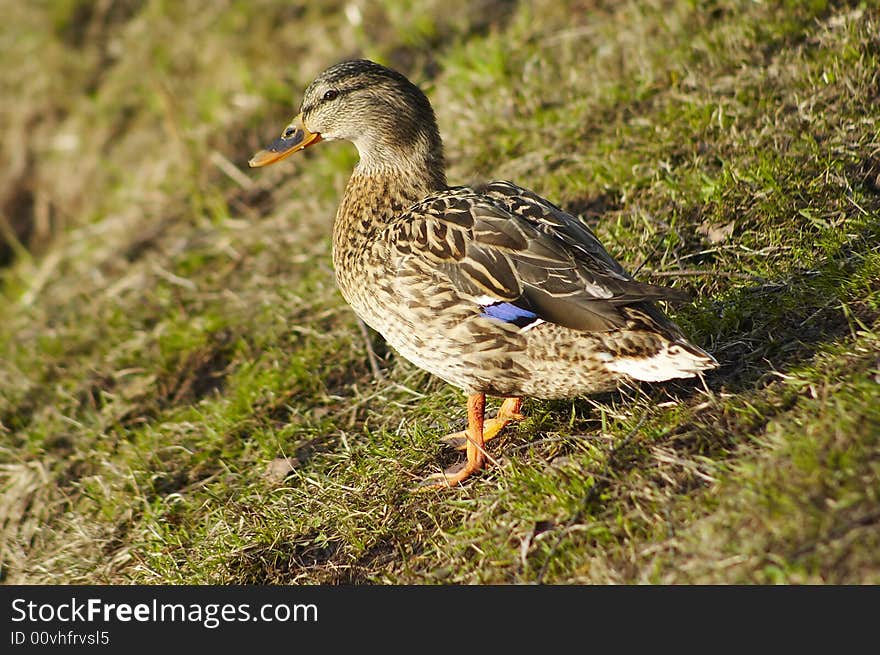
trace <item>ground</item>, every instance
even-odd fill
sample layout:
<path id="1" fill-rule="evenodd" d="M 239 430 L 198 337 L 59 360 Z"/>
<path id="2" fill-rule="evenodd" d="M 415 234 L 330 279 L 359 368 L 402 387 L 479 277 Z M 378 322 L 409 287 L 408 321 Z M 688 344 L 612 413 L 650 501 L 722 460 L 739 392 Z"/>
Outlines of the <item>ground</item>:
<path id="1" fill-rule="evenodd" d="M 56 3 L 16 3 L 0 30 L 7 101 L 0 105 L 0 492 L 0 579 L 13 583 L 880 583 L 880 3 L 872 2 L 512 1 L 274 3 L 68 0 Z M 287 125 L 308 82 L 324 67 L 349 56 L 366 56 L 400 69 L 425 89 L 435 106 L 454 183 L 511 178 L 579 215 L 638 279 L 687 289 L 695 301 L 667 309 L 689 336 L 722 364 L 703 381 L 645 384 L 590 398 L 525 402 L 527 419 L 490 444 L 493 465 L 460 488 L 413 494 L 416 482 L 459 459 L 436 438 L 465 424 L 464 395 L 401 360 L 361 328 L 334 287 L 329 248 L 330 222 L 357 154 L 349 144 L 323 144 L 269 169 L 247 170 L 246 159 Z"/>

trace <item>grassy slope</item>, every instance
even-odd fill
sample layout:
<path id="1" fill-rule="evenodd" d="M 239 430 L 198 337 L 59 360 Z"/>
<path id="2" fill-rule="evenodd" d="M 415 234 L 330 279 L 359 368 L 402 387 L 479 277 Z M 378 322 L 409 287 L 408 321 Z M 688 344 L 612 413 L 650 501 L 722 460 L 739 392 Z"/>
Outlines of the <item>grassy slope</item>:
<path id="1" fill-rule="evenodd" d="M 583 2 L 500 3 L 450 11 L 448 3 L 350 3 L 320 10 L 245 3 L 55 3 L 52 10 L 21 6 L 1 40 L 26 56 L 0 62 L 18 103 L 3 103 L 2 228 L 22 236 L 6 251 L 0 330 L 0 563 L 7 582 L 880 582 L 880 39 L 880 8 L 876 2 Z M 491 445 L 497 464 L 461 489 L 413 495 L 416 481 L 456 459 L 435 438 L 464 424 L 462 395 L 388 353 L 382 381 L 372 377 L 358 325 L 334 289 L 328 246 L 329 222 L 355 157 L 350 146 L 330 143 L 274 168 L 241 174 L 249 154 L 283 125 L 307 80 L 326 64 L 357 53 L 397 65 L 423 84 L 435 102 L 455 181 L 511 177 L 584 217 L 619 258 L 644 279 L 686 287 L 697 301 L 671 311 L 689 334 L 716 354 L 723 367 L 701 384 L 648 385 L 570 402 L 527 401 L 529 419 Z M 179 29 L 200 36 L 193 44 L 174 37 Z"/>

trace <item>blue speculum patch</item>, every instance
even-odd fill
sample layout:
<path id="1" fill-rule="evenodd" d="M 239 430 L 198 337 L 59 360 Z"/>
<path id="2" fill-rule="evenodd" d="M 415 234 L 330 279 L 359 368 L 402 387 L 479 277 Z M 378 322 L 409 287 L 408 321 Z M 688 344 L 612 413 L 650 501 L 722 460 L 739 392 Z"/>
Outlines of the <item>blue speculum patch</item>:
<path id="1" fill-rule="evenodd" d="M 535 322 L 539 317 L 533 312 L 508 302 L 497 302 L 483 307 L 484 310 L 480 316 L 500 320 L 517 326 L 523 328 Z"/>

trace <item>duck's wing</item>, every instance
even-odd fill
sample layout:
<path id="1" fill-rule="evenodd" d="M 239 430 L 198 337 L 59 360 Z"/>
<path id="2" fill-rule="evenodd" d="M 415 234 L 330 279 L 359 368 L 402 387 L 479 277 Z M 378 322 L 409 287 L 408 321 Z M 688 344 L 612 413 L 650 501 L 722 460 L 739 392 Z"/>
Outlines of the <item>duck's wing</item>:
<path id="1" fill-rule="evenodd" d="M 562 240 L 577 253 L 582 253 L 581 263 L 592 266 L 600 273 L 614 272 L 630 280 L 631 276 L 623 268 L 607 251 L 591 230 L 580 220 L 544 198 L 509 181 L 497 181 L 480 186 L 474 189 L 479 193 L 488 197 L 511 213 L 527 220 L 541 231 L 552 238 Z M 679 292 L 671 290 L 673 294 Z"/>
<path id="2" fill-rule="evenodd" d="M 436 194 L 409 209 L 406 216 L 392 226 L 389 240 L 400 267 L 428 267 L 431 274 L 444 276 L 450 280 L 462 300 L 482 306 L 484 316 L 526 327 L 545 321 L 582 331 L 604 331 L 624 326 L 628 319 L 622 308 L 632 304 L 659 299 L 678 300 L 688 297 L 680 291 L 634 281 L 605 250 L 592 232 L 577 219 L 534 194 L 509 183 L 494 183 L 478 189 L 459 188 Z"/>

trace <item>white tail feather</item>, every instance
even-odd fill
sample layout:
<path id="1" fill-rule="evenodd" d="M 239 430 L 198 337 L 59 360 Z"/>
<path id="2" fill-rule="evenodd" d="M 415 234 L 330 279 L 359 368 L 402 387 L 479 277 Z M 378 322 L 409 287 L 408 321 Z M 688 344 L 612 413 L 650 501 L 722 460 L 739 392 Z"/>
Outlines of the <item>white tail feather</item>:
<path id="1" fill-rule="evenodd" d="M 712 356 L 693 346 L 683 347 L 679 344 L 674 343 L 668 345 L 665 349 L 651 356 L 641 357 L 623 357 L 609 358 L 605 365 L 610 371 L 627 375 L 638 380 L 650 382 L 657 382 L 675 378 L 686 378 L 693 377 L 704 370 L 717 367 L 718 363 Z"/>

